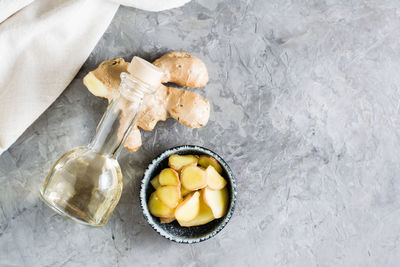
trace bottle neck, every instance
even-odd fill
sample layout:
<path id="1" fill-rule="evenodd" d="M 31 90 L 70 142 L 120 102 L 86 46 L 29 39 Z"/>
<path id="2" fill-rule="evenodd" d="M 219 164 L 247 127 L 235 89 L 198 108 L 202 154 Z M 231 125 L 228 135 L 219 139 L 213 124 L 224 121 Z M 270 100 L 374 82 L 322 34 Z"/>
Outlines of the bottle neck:
<path id="1" fill-rule="evenodd" d="M 126 73 L 121 73 L 121 83 L 118 91 L 111 101 L 96 129 L 96 133 L 89 147 L 96 152 L 115 158 L 117 158 L 131 130 L 136 123 L 141 104 L 145 95 L 155 92 L 152 88 Z"/>

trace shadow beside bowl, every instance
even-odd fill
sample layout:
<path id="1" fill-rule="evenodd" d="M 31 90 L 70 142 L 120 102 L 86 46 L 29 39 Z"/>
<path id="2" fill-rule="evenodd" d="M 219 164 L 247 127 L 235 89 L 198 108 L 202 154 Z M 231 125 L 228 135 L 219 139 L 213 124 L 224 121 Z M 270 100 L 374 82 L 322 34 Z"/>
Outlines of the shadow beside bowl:
<path id="1" fill-rule="evenodd" d="M 167 239 L 180 243 L 197 243 L 208 239 L 214 236 L 223 229 L 230 219 L 234 210 L 236 202 L 236 186 L 235 179 L 231 170 L 224 160 L 217 154 L 209 149 L 198 146 L 189 145 L 185 145 L 172 148 L 167 150 L 154 159 L 149 165 L 146 170 L 141 184 L 140 195 L 140 201 L 142 210 L 145 218 L 155 231 Z M 229 194 L 229 203 L 227 213 L 224 217 L 214 220 L 204 225 L 189 227 L 181 227 L 176 220 L 172 223 L 164 224 L 160 223 L 159 218 L 150 214 L 147 204 L 151 193 L 155 191 L 150 182 L 150 180 L 165 168 L 168 168 L 168 159 L 171 154 L 188 155 L 186 154 L 199 155 L 208 155 L 214 157 L 222 167 L 223 171 L 222 176 L 227 180 L 227 187 Z"/>

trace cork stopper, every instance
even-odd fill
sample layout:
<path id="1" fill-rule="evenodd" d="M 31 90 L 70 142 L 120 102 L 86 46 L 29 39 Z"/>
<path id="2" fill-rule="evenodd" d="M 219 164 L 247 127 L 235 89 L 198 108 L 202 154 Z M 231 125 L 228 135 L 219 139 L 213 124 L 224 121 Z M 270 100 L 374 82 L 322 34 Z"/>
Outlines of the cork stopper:
<path id="1" fill-rule="evenodd" d="M 164 73 L 157 67 L 145 60 L 139 57 L 135 56 L 132 60 L 127 69 L 128 71 L 132 76 L 149 85 L 152 87 L 157 88 L 160 86 L 162 77 L 163 77 Z"/>

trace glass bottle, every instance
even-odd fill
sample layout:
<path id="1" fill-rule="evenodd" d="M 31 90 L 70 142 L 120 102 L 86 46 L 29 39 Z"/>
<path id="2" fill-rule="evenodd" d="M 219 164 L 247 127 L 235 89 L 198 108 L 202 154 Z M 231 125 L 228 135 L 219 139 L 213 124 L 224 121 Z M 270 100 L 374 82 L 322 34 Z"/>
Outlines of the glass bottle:
<path id="1" fill-rule="evenodd" d="M 125 72 L 121 73 L 121 83 L 118 91 L 111 101 L 96 130 L 96 133 L 90 145 L 78 147 L 64 154 L 52 167 L 40 191 L 41 198 L 47 205 L 60 214 L 81 223 L 93 226 L 101 226 L 106 224 L 119 200 L 122 192 L 122 174 L 117 158 L 133 126 L 136 122 L 142 100 L 146 94 L 153 93 L 160 85 L 163 72 L 150 63 L 135 56 L 128 68 L 131 75 Z"/>

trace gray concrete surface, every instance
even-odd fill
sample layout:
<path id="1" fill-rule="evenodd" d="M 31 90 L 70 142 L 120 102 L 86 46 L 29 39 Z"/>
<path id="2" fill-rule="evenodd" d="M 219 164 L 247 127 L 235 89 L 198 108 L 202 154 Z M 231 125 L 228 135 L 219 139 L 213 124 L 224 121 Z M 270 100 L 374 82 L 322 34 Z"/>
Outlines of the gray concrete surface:
<path id="1" fill-rule="evenodd" d="M 0 266 L 334 266 L 398 266 L 400 261 L 400 74 L 400 3 L 396 1 L 211 1 L 197 0 L 179 9 L 156 13 L 151 13 L 124 7 L 120 8 L 112 23 L 77 76 L 57 100 L 19 139 L 0 159 Z M 124 176 L 123 196 L 107 226 L 95 229 L 82 226 L 58 216 L 39 200 L 38 191 L 52 163 L 65 151 L 89 141 L 104 110 L 106 102 L 91 95 L 82 84 L 82 77 L 104 60 L 120 56 L 129 59 L 135 54 L 151 60 L 170 50 L 185 50 L 203 59 L 209 68 L 210 83 L 197 91 L 212 102 L 211 120 L 206 127 L 196 130 L 186 128 L 172 119 L 159 124 L 153 132 L 144 134 L 144 145 L 136 154 L 125 151 L 120 158 Z M 211 148 L 225 158 L 237 176 L 238 188 L 238 205 L 233 218 L 224 230 L 211 240 L 195 245 L 175 244 L 161 237 L 145 222 L 138 204 L 139 183 L 144 170 L 153 157 L 167 148 L 183 144 L 196 144 Z"/>

